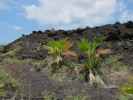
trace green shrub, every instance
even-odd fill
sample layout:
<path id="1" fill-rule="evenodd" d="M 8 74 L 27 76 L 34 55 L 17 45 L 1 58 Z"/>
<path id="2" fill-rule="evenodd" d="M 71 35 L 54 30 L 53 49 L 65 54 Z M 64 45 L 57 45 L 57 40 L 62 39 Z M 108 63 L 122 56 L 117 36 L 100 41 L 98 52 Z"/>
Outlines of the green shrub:
<path id="1" fill-rule="evenodd" d="M 85 38 L 81 40 L 78 44 L 78 46 L 82 54 L 86 55 L 87 57 L 84 61 L 84 68 L 86 72 L 86 76 L 85 74 L 86 80 L 88 80 L 88 75 L 89 77 L 89 79 L 91 83 L 95 83 L 94 82 L 98 81 L 100 77 L 99 76 L 97 81 L 97 79 L 96 74 L 98 74 L 98 70 L 101 63 L 101 58 L 96 56 L 96 51 L 98 47 L 102 44 L 103 40 L 103 38 L 99 37 L 95 37 L 94 40 L 90 41 L 89 41 L 86 39 Z M 101 80 L 100 81 L 103 83 Z"/>
<path id="2" fill-rule="evenodd" d="M 83 38 L 78 44 L 78 46 L 81 51 L 81 52 L 85 53 L 89 55 L 95 54 L 96 52 L 97 46 L 98 48 L 99 44 L 100 46 L 103 41 L 103 38 L 101 37 L 95 37 L 94 40 L 90 41 L 88 41 L 88 39 Z"/>
<path id="3" fill-rule="evenodd" d="M 10 84 L 12 88 L 16 89 L 18 85 L 18 82 L 13 78 L 6 72 L 2 69 L 0 69 L 0 96 L 5 96 L 6 94 L 6 88 L 5 90 L 6 86 L 6 85 Z"/>
<path id="4" fill-rule="evenodd" d="M 50 66 L 54 65 L 55 66 L 59 66 L 57 67 L 61 66 L 63 60 L 62 57 L 63 53 L 69 51 L 72 46 L 72 43 L 67 39 L 64 39 L 60 40 L 53 40 L 48 42 L 47 45 L 44 45 L 44 48 L 48 50 L 48 52 L 52 57 L 52 63 L 51 61 L 47 62 L 50 63 Z"/>
<path id="5" fill-rule="evenodd" d="M 133 85 L 123 85 L 120 89 L 122 93 L 127 94 L 133 94 Z"/>
<path id="6" fill-rule="evenodd" d="M 12 58 L 16 58 L 16 56 L 17 52 L 21 50 L 22 48 L 18 46 L 18 47 L 15 48 L 10 50 L 7 52 L 2 54 L 1 56 L 3 57 L 7 57 L 7 58 L 11 57 Z"/>
<path id="7" fill-rule="evenodd" d="M 63 39 L 61 40 L 53 40 L 48 42 L 47 45 L 48 49 L 50 54 L 52 54 L 56 56 L 60 55 L 64 52 L 69 50 L 70 49 L 72 45 L 71 45 L 70 41 L 66 40 L 68 39 Z"/>
<path id="8" fill-rule="evenodd" d="M 119 100 L 129 100 L 133 99 L 133 85 L 126 84 L 126 85 L 121 86 L 120 89 L 120 93 L 121 93 L 119 97 Z"/>
<path id="9" fill-rule="evenodd" d="M 99 65 L 99 61 L 100 61 L 99 57 L 96 56 L 96 51 L 98 47 L 99 46 L 100 46 L 102 42 L 102 38 L 96 37 L 96 39 L 95 37 L 93 41 L 89 41 L 86 39 L 82 39 L 81 42 L 78 43 L 78 46 L 82 54 L 83 52 L 86 56 L 87 54 L 88 59 L 85 60 L 86 65 L 87 69 L 94 68 L 95 68 Z"/>

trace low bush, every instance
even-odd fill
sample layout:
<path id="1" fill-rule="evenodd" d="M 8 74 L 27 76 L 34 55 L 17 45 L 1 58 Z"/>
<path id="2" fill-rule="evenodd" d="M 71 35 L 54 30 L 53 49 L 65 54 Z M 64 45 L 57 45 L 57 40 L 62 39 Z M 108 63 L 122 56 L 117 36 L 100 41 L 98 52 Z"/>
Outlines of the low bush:
<path id="1" fill-rule="evenodd" d="M 53 40 L 48 42 L 47 45 L 44 45 L 44 48 L 48 50 L 48 52 L 52 58 L 49 57 L 50 60 L 47 61 L 49 61 L 48 64 L 49 65 L 53 67 L 61 67 L 63 60 L 62 56 L 64 55 L 62 54 L 68 51 L 69 51 L 72 46 L 72 43 L 67 39 L 63 39 L 61 40 Z M 55 71 L 55 68 L 54 69 Z"/>
<path id="2" fill-rule="evenodd" d="M 12 87 L 11 88 L 16 90 L 18 86 L 18 82 L 13 78 L 6 72 L 2 69 L 0 69 L 0 96 L 5 96 L 6 94 L 7 85 L 8 86 Z"/>
<path id="3" fill-rule="evenodd" d="M 120 89 L 120 93 L 119 100 L 132 100 L 133 98 L 133 85 L 126 84 L 126 85 L 121 86 Z"/>
<path id="4" fill-rule="evenodd" d="M 78 44 L 79 50 L 80 48 L 81 54 L 82 54 L 86 55 L 86 59 L 84 59 L 84 64 L 83 62 L 85 71 L 86 72 L 85 77 L 86 81 L 87 81 L 89 80 L 91 84 L 99 82 L 103 84 L 103 82 L 100 78 L 98 74 L 99 68 L 101 63 L 101 59 L 100 56 L 97 56 L 97 52 L 96 51 L 98 47 L 102 44 L 103 40 L 103 38 L 99 37 L 95 37 L 94 40 L 90 41 L 89 41 L 86 39 L 85 38 L 81 40 Z"/>

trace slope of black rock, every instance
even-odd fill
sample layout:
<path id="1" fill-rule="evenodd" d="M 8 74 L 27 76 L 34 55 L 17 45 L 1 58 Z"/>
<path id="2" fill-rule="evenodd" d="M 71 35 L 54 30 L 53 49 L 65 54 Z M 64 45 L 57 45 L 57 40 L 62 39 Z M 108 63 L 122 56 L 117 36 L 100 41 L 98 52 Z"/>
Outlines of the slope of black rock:
<path id="1" fill-rule="evenodd" d="M 24 35 L 20 38 L 11 43 L 6 46 L 3 52 L 7 52 L 15 48 L 21 47 L 21 50 L 17 53 L 17 57 L 20 58 L 24 59 L 27 58 L 39 59 L 43 59 L 46 57 L 47 51 L 44 50 L 40 48 L 43 44 L 44 44 L 48 43 L 46 42 L 53 39 L 58 40 L 56 39 L 67 38 L 65 37 L 69 38 L 75 42 L 83 37 L 85 37 L 89 39 L 92 39 L 94 36 L 99 35 L 103 35 L 106 37 L 106 41 L 107 43 L 110 42 L 112 43 L 112 48 L 117 52 L 123 52 L 124 49 L 124 51 L 131 50 L 129 51 L 133 50 L 133 41 L 132 43 L 133 37 L 133 22 L 129 21 L 129 22 L 122 24 L 118 22 L 114 24 L 110 24 L 98 27 L 90 28 L 91 27 L 81 28 L 83 29 L 79 28 L 74 30 L 67 30 L 69 31 L 61 30 L 54 30 L 38 31 L 34 31 L 30 34 L 28 35 Z M 39 47 L 40 49 L 38 50 Z"/>

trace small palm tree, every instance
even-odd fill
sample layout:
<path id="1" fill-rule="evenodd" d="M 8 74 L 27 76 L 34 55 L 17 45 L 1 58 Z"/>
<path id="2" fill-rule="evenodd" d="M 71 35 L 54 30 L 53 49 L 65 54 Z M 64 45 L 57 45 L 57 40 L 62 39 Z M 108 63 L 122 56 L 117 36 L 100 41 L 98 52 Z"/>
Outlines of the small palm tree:
<path id="1" fill-rule="evenodd" d="M 99 81 L 103 83 L 103 82 L 98 75 L 96 77 L 97 72 L 98 74 L 98 69 L 100 65 L 101 61 L 101 58 L 96 56 L 97 51 L 96 53 L 98 47 L 100 46 L 103 41 L 103 38 L 99 37 L 95 37 L 94 40 L 90 41 L 89 41 L 86 39 L 85 38 L 81 40 L 78 44 L 78 46 L 81 52 L 87 56 L 87 59 L 84 60 L 84 68 L 86 72 L 85 78 L 87 82 L 88 80 L 88 76 L 91 84 L 92 84 L 97 81 Z"/>
<path id="2" fill-rule="evenodd" d="M 69 51 L 72 46 L 72 43 L 67 39 L 64 39 L 60 40 L 53 40 L 48 42 L 47 45 L 46 47 L 46 45 L 44 46 L 48 51 L 48 52 L 52 57 L 54 60 L 53 64 L 54 63 L 56 63 L 58 66 L 62 61 L 62 57 L 63 53 Z"/>

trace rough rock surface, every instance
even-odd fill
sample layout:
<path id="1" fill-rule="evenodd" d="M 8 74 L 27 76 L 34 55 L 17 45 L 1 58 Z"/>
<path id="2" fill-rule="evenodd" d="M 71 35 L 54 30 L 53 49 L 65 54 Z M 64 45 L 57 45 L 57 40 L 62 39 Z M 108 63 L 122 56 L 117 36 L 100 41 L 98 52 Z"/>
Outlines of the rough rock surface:
<path id="1" fill-rule="evenodd" d="M 131 61 L 129 59 L 133 59 L 132 55 L 133 45 L 133 22 L 129 21 L 129 22 L 122 24 L 118 23 L 118 22 L 112 25 L 113 24 L 106 25 L 99 27 L 90 28 L 88 27 L 81 29 L 80 28 L 78 29 L 66 31 L 64 30 L 47 30 L 43 32 L 44 31 L 34 31 L 29 35 L 23 35 L 22 37 L 11 43 L 6 46 L 4 52 L 10 51 L 12 49 L 17 48 L 17 46 L 18 46 L 22 47 L 20 52 L 18 52 L 18 58 L 22 58 L 23 59 L 28 58 L 39 59 L 43 59 L 46 57 L 47 53 L 47 51 L 41 49 L 41 48 L 38 50 L 36 50 L 44 44 L 46 44 L 48 40 L 54 39 L 69 38 L 74 42 L 75 42 L 83 37 L 86 37 L 90 39 L 91 40 L 94 36 L 99 35 L 104 35 L 106 38 L 106 42 L 109 43 L 111 42 L 112 47 L 114 50 L 114 54 L 116 51 L 116 53 L 120 52 L 118 53 L 124 52 L 123 55 L 128 55 L 129 53 L 128 59 L 127 58 L 124 60 Z M 132 62 L 131 63 L 132 65 Z"/>

